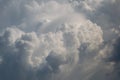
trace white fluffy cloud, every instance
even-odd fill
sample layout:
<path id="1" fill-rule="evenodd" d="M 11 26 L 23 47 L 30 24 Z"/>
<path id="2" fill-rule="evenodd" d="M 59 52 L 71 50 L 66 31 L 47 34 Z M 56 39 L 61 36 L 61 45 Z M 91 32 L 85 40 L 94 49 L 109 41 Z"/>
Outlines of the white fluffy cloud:
<path id="1" fill-rule="evenodd" d="M 49 71 L 45 73 L 44 76 L 47 76 L 49 72 L 50 73 L 53 74 L 51 73 L 61 70 L 59 71 L 63 71 L 65 67 L 66 70 L 68 65 L 70 69 L 74 68 L 72 66 L 75 66 L 79 61 L 79 53 L 83 53 L 81 52 L 79 52 L 78 49 L 81 45 L 81 44 L 85 43 L 89 44 L 89 50 L 97 48 L 95 47 L 102 43 L 102 31 L 100 28 L 100 27 L 93 23 L 88 20 L 84 19 L 81 18 L 79 22 L 74 21 L 74 18 L 70 20 L 66 20 L 64 22 L 66 21 L 66 23 L 60 24 L 62 23 L 60 20 L 59 24 L 54 24 L 56 27 L 49 26 L 50 24 L 44 28 L 41 30 L 46 32 L 40 32 L 39 34 L 39 31 L 35 32 L 31 32 L 27 33 L 21 30 L 16 27 L 8 28 L 4 31 L 0 38 L 1 50 L 1 57 L 2 59 L 1 66 L 6 66 L 5 68 L 7 68 L 13 69 L 14 66 L 16 66 L 16 64 L 21 66 L 18 70 L 21 68 L 22 69 L 26 69 L 25 74 L 27 74 L 25 79 L 29 78 L 30 77 L 29 75 L 31 74 L 28 74 L 29 70 L 36 74 L 33 77 L 38 75 L 41 76 L 42 71 L 46 70 Z M 50 27 L 54 29 L 55 28 L 56 28 L 56 31 L 46 30 Z M 20 76 L 23 77 L 22 74 L 19 73 Z M 2 77 L 1 75 L 1 79 L 5 79 Z M 14 77 L 15 76 L 11 76 L 13 77 L 16 79 L 18 79 Z M 12 64 L 8 64 L 9 62 Z M 52 21 L 51 24 L 53 25 Z M 10 66 L 10 65 L 13 67 L 9 67 Z M 39 77 L 35 77 L 38 78 L 39 80 Z M 3 67 L 1 67 L 2 70 Z M 7 74 L 6 71 L 5 74 Z M 7 60 L 9 59 L 10 61 Z M 35 69 L 35 73 L 34 71 Z M 40 69 L 40 73 L 39 71 Z"/>

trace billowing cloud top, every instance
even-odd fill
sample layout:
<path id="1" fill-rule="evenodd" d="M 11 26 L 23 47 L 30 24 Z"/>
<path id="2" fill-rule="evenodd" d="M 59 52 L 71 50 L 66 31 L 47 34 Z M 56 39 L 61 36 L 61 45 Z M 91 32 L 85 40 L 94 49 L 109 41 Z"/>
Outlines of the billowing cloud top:
<path id="1" fill-rule="evenodd" d="M 0 80 L 97 80 L 118 80 L 119 78 L 119 38 L 119 19 L 120 15 L 119 6 L 120 1 L 118 0 L 60 0 L 0 0 Z"/>

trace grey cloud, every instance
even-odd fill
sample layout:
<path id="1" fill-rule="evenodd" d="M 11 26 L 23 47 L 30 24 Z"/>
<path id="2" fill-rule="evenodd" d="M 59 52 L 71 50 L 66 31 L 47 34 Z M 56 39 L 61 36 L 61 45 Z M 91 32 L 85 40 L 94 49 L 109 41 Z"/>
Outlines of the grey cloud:
<path id="1" fill-rule="evenodd" d="M 118 80 L 119 72 L 119 39 L 115 40 L 115 44 L 111 44 L 113 39 L 119 37 L 119 8 L 119 0 L 63 0 L 22 0 L 0 0 L 0 58 L 0 79 L 3 80 L 48 80 L 88 80 Z"/>
<path id="2" fill-rule="evenodd" d="M 69 24 L 69 22 L 66 23 L 66 25 L 58 25 L 56 26 L 60 26 L 56 32 L 50 32 L 38 35 L 36 32 L 33 32 L 27 33 L 23 31 L 16 27 L 8 28 L 1 34 L 0 39 L 0 45 L 1 43 L 0 50 L 1 54 L 0 54 L 2 61 L 0 65 L 0 75 L 1 73 L 0 79 L 9 80 L 7 79 L 20 80 L 37 80 L 41 79 L 46 80 L 59 77 L 63 73 L 65 72 L 67 75 L 70 70 L 70 74 L 71 72 L 74 67 L 78 62 L 79 61 L 78 50 L 77 48 L 83 43 L 89 43 L 90 46 L 89 47 L 90 50 L 93 49 L 101 43 L 102 43 L 102 32 L 99 26 L 89 21 L 83 21 L 85 22 L 77 25 L 73 24 Z M 92 34 L 96 33 L 96 31 L 99 32 L 98 34 L 94 35 Z M 87 35 L 92 35 L 94 36 L 91 37 Z M 66 76 L 63 77 L 66 78 Z M 81 38 L 82 36 L 82 40 Z"/>

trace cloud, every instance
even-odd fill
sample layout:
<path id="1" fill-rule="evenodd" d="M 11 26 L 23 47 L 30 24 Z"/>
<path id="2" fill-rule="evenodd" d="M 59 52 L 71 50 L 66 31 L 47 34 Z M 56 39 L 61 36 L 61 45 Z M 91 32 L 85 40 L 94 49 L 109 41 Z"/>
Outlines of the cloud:
<path id="1" fill-rule="evenodd" d="M 77 23 L 70 21 L 66 21 L 66 24 L 57 24 L 53 26 L 58 26 L 57 30 L 54 32 L 55 31 L 50 32 L 49 29 L 48 32 L 43 33 L 39 34 L 38 32 L 25 32 L 16 27 L 8 28 L 1 34 L 0 41 L 1 47 L 0 45 L 1 57 L 2 61 L 0 65 L 0 75 L 1 73 L 0 79 L 2 79 L 6 80 L 10 79 L 17 80 L 15 79 L 22 80 L 20 79 L 25 80 L 31 79 L 32 80 L 36 79 L 41 79 L 45 80 L 51 76 L 56 73 L 59 74 L 64 72 L 65 71 L 63 70 L 68 68 L 68 71 L 74 67 L 79 61 L 79 53 L 78 49 L 80 45 L 81 46 L 82 43 L 89 43 L 89 49 L 93 49 L 101 43 L 102 43 L 102 31 L 100 28 L 100 27 L 93 23 L 88 20 L 84 21 L 85 19 L 82 19 L 82 16 L 81 19 L 82 20 L 85 22 L 83 23 Z M 48 29 L 50 26 L 46 26 L 44 30 Z M 11 70 L 12 72 L 14 74 L 11 74 Z M 74 17 L 73 20 L 74 22 Z M 96 33 L 97 31 L 97 35 Z M 92 38 L 91 36 L 92 34 Z"/>
<path id="2" fill-rule="evenodd" d="M 39 79 L 46 80 L 79 80 L 77 79 L 84 80 L 118 80 L 119 76 L 119 24 L 119 13 L 120 13 L 119 9 L 119 5 L 120 1 L 118 0 L 19 0 L 21 1 L 13 0 L 0 0 L 0 79 L 3 80 L 41 80 Z"/>

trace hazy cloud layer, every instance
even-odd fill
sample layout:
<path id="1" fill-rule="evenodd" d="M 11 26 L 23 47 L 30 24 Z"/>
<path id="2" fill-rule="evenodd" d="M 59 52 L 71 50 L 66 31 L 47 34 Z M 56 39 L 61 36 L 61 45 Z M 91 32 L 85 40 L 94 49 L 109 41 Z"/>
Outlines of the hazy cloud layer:
<path id="1" fill-rule="evenodd" d="M 119 80 L 120 57 L 119 52 L 119 24 L 120 12 L 119 8 L 120 0 L 18 0 L 0 0 L 0 80 Z"/>

